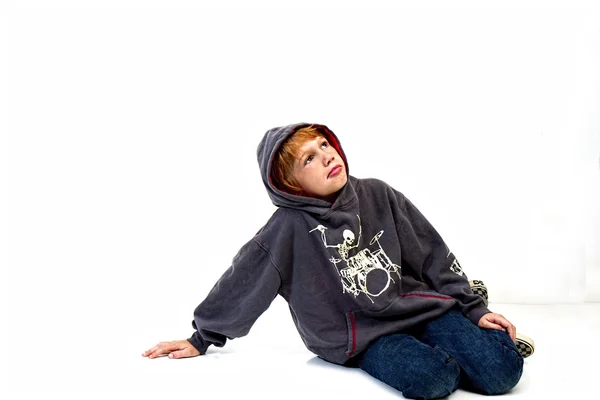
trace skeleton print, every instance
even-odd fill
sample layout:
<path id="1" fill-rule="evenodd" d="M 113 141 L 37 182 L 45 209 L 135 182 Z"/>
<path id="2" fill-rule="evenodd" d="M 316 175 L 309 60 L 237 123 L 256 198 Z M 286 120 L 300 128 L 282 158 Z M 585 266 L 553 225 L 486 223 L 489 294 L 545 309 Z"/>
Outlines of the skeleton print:
<path id="1" fill-rule="evenodd" d="M 450 267 L 450 270 L 460 276 L 463 276 L 463 271 L 461 266 L 456 258 L 454 258 L 454 260 Z M 448 253 L 446 257 L 447 258 L 452 254 L 448 247 L 446 245 L 446 249 L 448 250 Z"/>
<path id="2" fill-rule="evenodd" d="M 368 244 L 374 249 L 365 248 L 357 251 L 356 255 L 350 256 L 350 251 L 359 247 L 362 235 L 362 227 L 360 223 L 360 218 L 357 214 L 359 225 L 358 238 L 355 243 L 355 233 L 347 229 L 342 232 L 343 242 L 338 244 L 328 245 L 325 231 L 327 227 L 320 225 L 308 232 L 311 233 L 317 230 L 321 232 L 321 238 L 325 248 L 335 248 L 339 254 L 340 258 L 332 256 L 329 260 L 333 263 L 341 278 L 344 293 L 348 292 L 356 297 L 361 293 L 365 294 L 374 304 L 372 297 L 377 297 L 389 287 L 390 282 L 395 282 L 391 276 L 391 272 L 395 272 L 399 280 L 401 267 L 392 262 L 386 254 L 379 241 L 384 232 L 383 230 L 377 233 Z M 341 269 L 337 269 L 337 264 L 343 261 L 347 265 Z M 367 280 L 371 278 L 371 285 Z"/>

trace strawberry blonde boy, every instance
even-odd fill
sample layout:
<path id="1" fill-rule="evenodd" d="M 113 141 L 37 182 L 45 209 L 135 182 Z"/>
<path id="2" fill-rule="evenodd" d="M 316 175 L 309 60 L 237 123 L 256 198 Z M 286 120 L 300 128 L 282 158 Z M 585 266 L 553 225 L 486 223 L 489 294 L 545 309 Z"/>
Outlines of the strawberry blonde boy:
<path id="1" fill-rule="evenodd" d="M 523 371 L 523 358 L 516 346 L 516 329 L 506 318 L 489 310 L 481 297 L 472 292 L 466 275 L 455 256 L 429 222 L 403 194 L 378 179 L 359 179 L 349 175 L 348 163 L 337 136 L 324 125 L 299 123 L 268 130 L 258 147 L 258 159 L 262 178 L 271 200 L 278 208 L 256 235 L 238 251 L 230 267 L 217 282 L 206 298 L 195 310 L 192 325 L 195 330 L 189 339 L 161 343 L 142 354 L 151 358 L 166 354 L 173 358 L 191 357 L 205 353 L 211 344 L 222 348 L 227 340 L 244 336 L 278 294 L 287 301 L 294 323 L 307 348 L 322 359 L 348 367 L 357 367 L 402 392 L 404 397 L 428 399 L 448 396 L 459 387 L 483 394 L 506 393 L 518 383 Z"/>

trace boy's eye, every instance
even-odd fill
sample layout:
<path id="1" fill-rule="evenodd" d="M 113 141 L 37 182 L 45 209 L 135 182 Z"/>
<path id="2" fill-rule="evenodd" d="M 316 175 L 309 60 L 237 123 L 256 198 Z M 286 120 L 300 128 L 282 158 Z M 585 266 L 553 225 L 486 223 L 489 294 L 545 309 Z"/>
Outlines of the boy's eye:
<path id="1" fill-rule="evenodd" d="M 313 155 L 309 155 L 311 156 L 308 156 L 305 162 L 305 165 L 309 164 L 312 160 L 313 159 Z"/>
<path id="2" fill-rule="evenodd" d="M 328 142 L 326 141 L 324 141 L 321 145 L 322 148 L 326 148 L 328 146 Z"/>

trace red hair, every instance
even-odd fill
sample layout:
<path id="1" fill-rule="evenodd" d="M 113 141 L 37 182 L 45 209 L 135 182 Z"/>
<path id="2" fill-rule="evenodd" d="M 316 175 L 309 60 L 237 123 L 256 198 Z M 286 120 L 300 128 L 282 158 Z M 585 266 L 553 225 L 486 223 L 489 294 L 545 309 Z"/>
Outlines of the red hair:
<path id="1" fill-rule="evenodd" d="M 271 171 L 271 177 L 275 186 L 280 190 L 295 195 L 303 195 L 303 190 L 293 175 L 294 165 L 299 156 L 301 146 L 306 142 L 320 137 L 327 138 L 318 128 L 311 125 L 300 129 L 283 142 L 274 158 Z"/>

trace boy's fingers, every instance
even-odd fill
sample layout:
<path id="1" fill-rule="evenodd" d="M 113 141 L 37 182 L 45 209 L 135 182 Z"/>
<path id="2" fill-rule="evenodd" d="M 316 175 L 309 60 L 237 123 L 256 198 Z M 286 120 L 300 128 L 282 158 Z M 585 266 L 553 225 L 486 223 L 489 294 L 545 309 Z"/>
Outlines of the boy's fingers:
<path id="1" fill-rule="evenodd" d="M 158 346 L 156 346 L 148 350 L 146 350 L 143 354 L 143 356 L 147 356 L 152 354 L 153 353 L 158 350 Z"/>
<path id="2" fill-rule="evenodd" d="M 485 328 L 500 330 L 505 331 L 505 328 L 504 328 L 500 325 L 489 322 Z"/>
<path id="3" fill-rule="evenodd" d="M 162 348 L 157 348 L 157 349 L 153 351 L 148 354 L 148 358 L 154 358 L 163 354 L 165 354 L 169 352 L 165 352 Z"/>
<path id="4" fill-rule="evenodd" d="M 170 342 L 161 342 L 157 345 L 143 353 L 142 356 L 148 356 L 148 358 L 155 358 L 161 355 L 169 355 L 169 358 L 181 358 L 193 356 L 193 352 L 190 348 L 189 342 L 185 341 L 172 341 Z"/>
<path id="5" fill-rule="evenodd" d="M 486 319 L 483 319 L 481 322 L 481 327 L 484 328 L 488 329 L 505 330 L 502 326 L 491 321 Z"/>
<path id="6" fill-rule="evenodd" d="M 501 315 L 497 314 L 493 319 L 494 322 L 487 320 L 485 321 L 496 327 L 492 329 L 498 329 L 507 332 L 512 341 L 516 344 L 516 327 L 511 323 L 507 319 Z"/>
<path id="7" fill-rule="evenodd" d="M 513 325 L 511 325 L 508 329 L 508 333 L 513 342 L 516 344 L 516 327 Z"/>
<path id="8" fill-rule="evenodd" d="M 182 358 L 187 356 L 184 352 L 184 350 L 177 350 L 179 351 L 174 351 L 170 353 L 169 353 L 168 357 L 174 359 Z"/>
<path id="9" fill-rule="evenodd" d="M 157 350 L 157 351 L 149 355 L 149 358 L 155 358 L 160 356 L 165 355 L 169 353 L 168 351 L 161 350 Z"/>
<path id="10" fill-rule="evenodd" d="M 164 342 L 157 346 L 157 350 L 155 352 L 154 356 L 162 355 L 165 354 L 165 355 L 170 353 L 181 349 L 181 346 L 175 341 L 171 342 Z"/>
<path id="11" fill-rule="evenodd" d="M 151 353 L 157 350 L 157 346 L 154 347 L 146 351 L 146 353 Z"/>
<path id="12" fill-rule="evenodd" d="M 510 338 L 516 343 L 516 327 L 505 318 L 502 316 L 498 316 L 501 317 L 497 319 L 497 322 L 503 326 L 508 334 L 509 334 Z"/>

